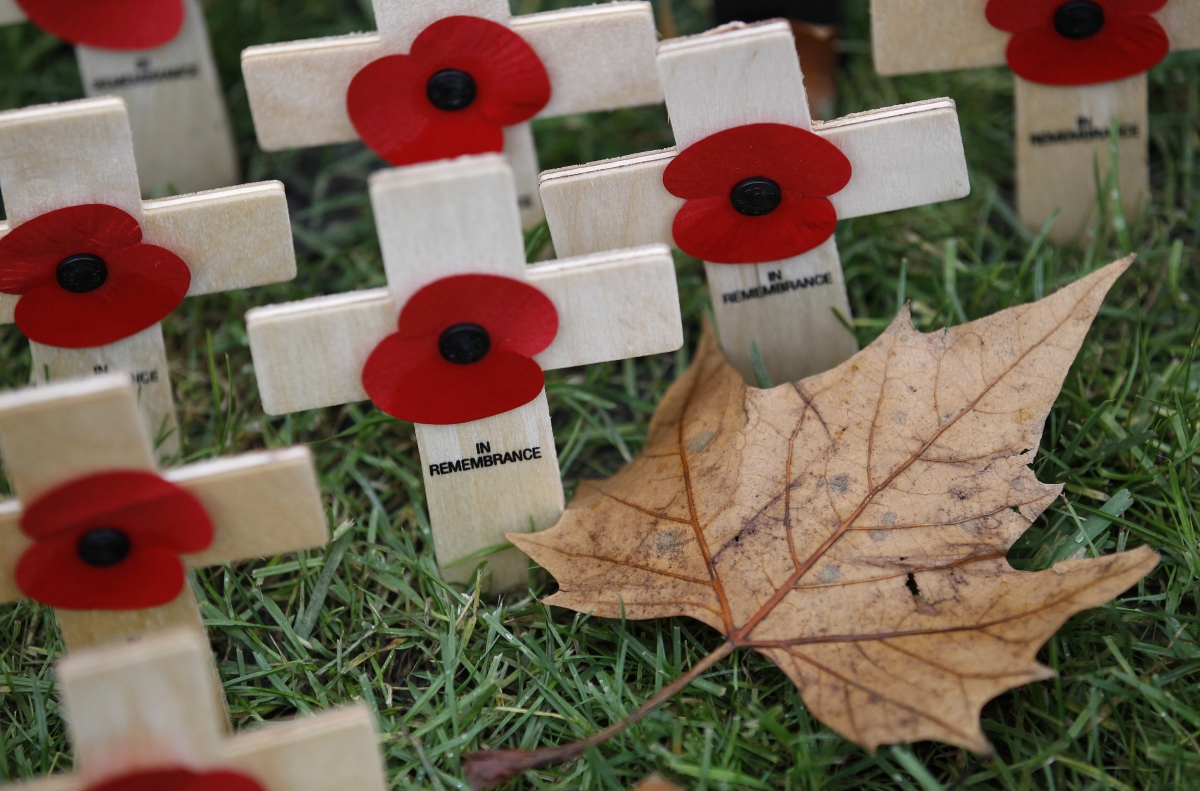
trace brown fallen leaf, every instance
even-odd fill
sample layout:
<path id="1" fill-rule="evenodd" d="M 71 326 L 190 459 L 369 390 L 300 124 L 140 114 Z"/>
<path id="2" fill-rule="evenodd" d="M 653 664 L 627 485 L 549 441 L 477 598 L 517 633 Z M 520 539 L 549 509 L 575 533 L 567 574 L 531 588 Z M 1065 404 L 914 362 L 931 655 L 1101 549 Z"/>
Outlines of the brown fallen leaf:
<path id="1" fill-rule="evenodd" d="M 547 602 L 603 617 L 639 619 L 689 615 L 724 633 L 729 641 L 631 716 L 583 742 L 532 752 L 491 750 L 467 759 L 467 778 L 482 788 L 502 781 L 503 765 L 517 771 L 571 758 L 651 711 L 737 647 L 755 648 L 776 663 L 797 685 L 810 712 L 839 733 L 866 748 L 931 739 L 986 753 L 990 748 L 978 721 L 983 704 L 1006 690 L 1053 675 L 1034 658 L 1039 649 L 1072 614 L 1100 605 L 1132 586 L 1155 567 L 1158 555 L 1146 547 L 1107 557 L 1063 562 L 1041 573 L 1018 572 L 1004 559 L 1010 546 L 1061 492 L 1061 486 L 1039 483 L 1031 469 L 1047 415 L 1108 289 L 1133 261 L 1131 257 L 1091 274 L 1044 300 L 931 334 L 917 332 L 906 309 L 874 343 L 831 372 L 769 390 L 750 388 L 727 362 L 707 328 L 692 368 L 670 389 L 652 422 L 645 452 L 610 480 L 585 483 L 557 526 L 542 533 L 510 535 L 514 543 L 555 576 L 561 588 Z M 491 779 L 473 776 L 471 766 L 485 763 Z"/>

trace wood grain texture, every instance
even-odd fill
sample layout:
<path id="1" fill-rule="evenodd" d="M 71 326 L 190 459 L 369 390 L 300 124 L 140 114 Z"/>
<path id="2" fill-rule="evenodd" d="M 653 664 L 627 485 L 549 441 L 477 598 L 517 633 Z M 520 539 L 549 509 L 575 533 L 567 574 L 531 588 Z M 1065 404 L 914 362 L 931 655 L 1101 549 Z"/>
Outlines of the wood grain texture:
<path id="1" fill-rule="evenodd" d="M 30 341 L 34 383 L 39 385 L 125 371 L 138 386 L 137 404 L 146 435 L 152 438 L 160 458 L 168 458 L 179 451 L 180 441 L 161 324 L 156 324 L 127 338 L 104 346 L 79 349 L 54 347 Z"/>
<path id="2" fill-rule="evenodd" d="M 1015 77 L 1016 117 L 1016 180 L 1018 213 L 1030 230 L 1037 232 L 1056 210 L 1059 214 L 1048 238 L 1058 244 L 1088 238 L 1089 224 L 1098 216 L 1096 169 L 1103 183 L 1110 169 L 1108 134 L 1115 119 L 1124 130 L 1118 145 L 1119 167 L 1118 175 L 1125 211 L 1132 216 L 1149 197 L 1149 149 L 1148 80 L 1145 74 L 1119 81 L 1092 86 L 1062 87 L 1040 85 Z"/>
<path id="3" fill-rule="evenodd" d="M 0 227 L 0 234 L 46 212 L 73 205 L 96 203 L 114 205 L 142 222 L 145 242 L 164 246 L 184 258 L 193 275 L 189 296 L 292 280 L 296 272 L 290 222 L 282 183 L 269 182 L 146 202 L 141 202 L 129 123 L 124 102 L 119 97 L 78 101 L 0 113 L 0 181 L 9 222 Z M 146 424 L 165 458 L 179 450 L 178 432 L 160 326 L 155 325 L 104 348 L 66 349 L 31 343 L 35 381 L 41 383 L 114 371 L 127 371 L 142 387 L 140 400 Z M 0 302 L 0 321 L 12 322 L 18 297 L 8 294 Z"/>
<path id="4" fill-rule="evenodd" d="M 272 724 L 235 736 L 226 735 L 218 702 L 222 691 L 210 671 L 212 664 L 207 641 L 189 632 L 170 632 L 135 643 L 75 654 L 61 661 L 56 674 L 76 759 L 76 778 L 87 786 L 129 772 L 177 765 L 200 771 L 228 769 L 247 774 L 272 791 L 331 791 L 335 789 L 385 791 L 384 774 L 374 717 L 366 706 L 354 706 Z"/>
<path id="5" fill-rule="evenodd" d="M 74 205 L 100 203 L 116 206 L 141 221 L 142 205 L 133 150 L 133 144 L 124 102 L 114 97 L 39 106 L 0 113 L 0 181 L 8 226 L 14 227 L 47 212 Z"/>
<path id="6" fill-rule="evenodd" d="M 0 447 L 10 482 L 18 499 L 27 502 L 68 481 L 103 469 L 155 470 L 155 459 L 139 420 L 134 389 L 126 376 L 108 375 L 0 394 Z"/>
<path id="7" fill-rule="evenodd" d="M 540 168 L 536 146 L 531 124 L 525 123 L 504 128 L 504 154 L 513 170 L 517 191 L 517 199 L 522 226 L 525 230 L 534 227 L 545 218 L 538 183 Z"/>
<path id="8" fill-rule="evenodd" d="M 0 504 L 0 603 L 22 598 L 12 579 L 13 569 L 29 542 L 20 531 L 20 501 L 30 502 L 57 486 L 82 476 L 115 469 L 155 471 L 154 457 L 137 408 L 137 389 L 124 374 L 111 374 L 0 394 L 0 444 L 9 477 L 19 499 Z M 193 568 L 318 547 L 326 544 L 328 533 L 312 456 L 306 448 L 289 448 L 203 462 L 170 470 L 163 476 L 196 495 L 213 521 L 215 538 L 208 550 L 183 558 Z M 204 634 L 191 587 L 187 587 L 168 605 L 139 611 L 56 611 L 59 626 L 70 650 L 122 640 L 181 626 Z"/>
<path id="9" fill-rule="evenodd" d="M 198 568 L 322 547 L 329 536 L 312 454 L 305 446 L 259 452 L 192 464 L 166 472 L 163 477 L 196 495 L 213 522 L 215 530 L 213 542 L 205 551 L 183 558 L 189 567 Z"/>
<path id="10" fill-rule="evenodd" d="M 271 181 L 145 202 L 144 233 L 147 242 L 168 248 L 186 261 L 193 277 L 187 296 L 194 296 L 236 290 L 292 280 L 297 272 L 288 208 L 283 183 Z"/>
<path id="11" fill-rule="evenodd" d="M 346 111 L 346 91 L 357 72 L 378 57 L 407 53 L 411 37 L 433 21 L 447 15 L 441 6 L 483 6 L 487 3 L 386 3 L 420 27 L 402 26 L 408 32 L 386 41 L 378 33 L 350 35 L 252 47 L 242 53 L 242 69 L 260 146 L 268 151 L 353 141 L 359 139 Z M 655 31 L 649 2 L 617 2 L 511 18 L 511 28 L 527 40 L 540 57 L 552 81 L 552 99 L 537 117 L 548 117 L 657 103 L 663 99 L 654 64 Z M 384 12 L 377 1 L 377 14 L 382 26 L 392 11 Z"/>
<path id="12" fill-rule="evenodd" d="M 7 25 L 14 24 L 26 21 L 27 18 L 24 13 L 14 0 L 0 0 L 0 25 Z"/>
<path id="13" fill-rule="evenodd" d="M 956 109 L 952 99 L 936 99 L 851 115 L 832 121 L 814 123 L 814 131 L 844 152 L 852 163 L 853 175 L 847 187 L 830 198 L 841 220 L 965 197 L 970 187 Z M 561 256 L 574 256 L 634 245 L 658 243 L 675 245 L 670 226 L 685 201 L 668 193 L 661 183 L 664 171 L 678 152 L 674 148 L 544 172 L 539 180 L 554 245 Z"/>
<path id="14" fill-rule="evenodd" d="M 756 344 L 774 383 L 792 382 L 834 367 L 855 353 L 859 349 L 855 337 L 839 320 L 835 311 L 848 320 L 851 314 L 835 240 L 831 239 L 813 251 L 783 261 L 751 265 L 705 264 L 718 332 L 728 360 L 749 383 L 758 381 L 752 362 L 752 345 Z M 764 300 L 786 304 L 786 310 L 775 307 L 764 311 Z M 762 297 L 772 289 L 789 289 L 786 294 Z"/>
<path id="15" fill-rule="evenodd" d="M 988 0 L 871 0 L 872 44 L 876 70 L 884 76 L 1006 65 L 1005 50 L 1011 34 L 992 27 L 986 20 L 985 10 Z M 1200 48 L 1200 4 L 1194 0 L 1171 0 L 1166 6 L 1154 15 L 1167 31 L 1173 51 Z"/>
<path id="16" fill-rule="evenodd" d="M 846 188 L 830 198 L 841 219 L 964 197 L 970 186 L 954 102 L 940 99 L 861 113 L 814 126 L 810 117 L 791 26 L 783 21 L 750 25 L 734 24 L 703 34 L 661 43 L 658 61 L 672 127 L 682 148 L 724 130 L 751 123 L 781 123 L 812 130 L 840 148 L 850 160 L 854 174 Z M 756 345 L 769 375 L 775 382 L 794 381 L 836 365 L 858 349 L 852 336 L 835 316 L 852 319 L 835 243 L 831 240 L 817 250 L 789 261 L 740 266 L 707 265 L 721 340 L 734 366 L 750 381 L 755 381 L 750 352 Z M 634 244 L 673 243 L 672 223 L 684 202 L 667 192 L 661 179 L 677 150 L 667 150 L 543 173 L 540 186 L 552 237 L 559 255 L 577 255 Z"/>
<path id="17" fill-rule="evenodd" d="M 193 192 L 229 186 L 238 183 L 239 173 L 235 144 L 204 17 L 199 0 L 185 0 L 185 23 L 175 39 L 158 48 L 133 52 L 108 50 L 80 46 L 75 49 L 87 96 L 117 96 L 125 100 L 128 107 L 142 193 L 154 196 Z"/>
<path id="18" fill-rule="evenodd" d="M 657 65 L 677 146 L 682 149 L 725 129 L 755 123 L 780 123 L 812 130 L 812 121 L 791 26 L 787 22 L 775 21 L 749 25 L 734 23 L 702 34 L 669 40 L 659 45 Z"/>
<path id="19" fill-rule="evenodd" d="M 262 401 L 269 415 L 366 399 L 360 378 L 368 356 L 383 339 L 396 331 L 399 309 L 420 289 L 447 276 L 488 273 L 528 281 L 551 299 L 559 313 L 560 327 L 554 343 L 534 359 L 545 369 L 676 350 L 683 341 L 676 280 L 670 250 L 662 245 L 530 266 L 526 266 L 513 173 L 503 157 L 492 154 L 383 171 L 371 176 L 370 191 L 389 287 L 253 310 L 245 317 Z M 503 531 L 547 527 L 561 513 L 563 495 L 544 392 L 536 401 L 505 414 L 459 426 L 416 426 L 425 468 L 426 488 L 438 558 L 449 578 L 465 582 L 475 565 L 453 563 L 504 542 Z M 446 474 L 428 467 L 477 455 L 476 442 L 492 443 L 492 452 L 538 451 L 538 459 Z M 526 583 L 527 574 L 518 552 L 487 557 L 490 588 L 498 591 Z"/>
<path id="20" fill-rule="evenodd" d="M 506 543 L 505 532 L 529 532 L 545 529 L 557 522 L 565 504 L 548 404 L 544 390 L 535 400 L 519 408 L 484 420 L 449 426 L 415 425 L 436 554 L 445 580 L 473 584 L 475 567 L 486 562 L 484 589 L 498 592 L 528 585 L 528 559 L 520 551 L 510 549 L 454 565 L 460 560 Z M 480 456 L 476 443 L 488 443 L 493 454 L 539 449 L 540 458 L 443 475 L 432 473 L 430 466 Z"/>
<path id="21" fill-rule="evenodd" d="M 560 314 L 560 331 L 554 342 L 534 359 L 546 370 L 666 352 L 679 348 L 683 343 L 673 260 L 665 246 L 650 247 L 540 264 L 525 268 L 528 281 L 548 295 Z M 245 317 L 264 412 L 275 415 L 365 400 L 368 396 L 361 385 L 361 372 L 371 352 L 386 337 L 396 331 L 399 309 L 386 288 L 253 309 Z"/>

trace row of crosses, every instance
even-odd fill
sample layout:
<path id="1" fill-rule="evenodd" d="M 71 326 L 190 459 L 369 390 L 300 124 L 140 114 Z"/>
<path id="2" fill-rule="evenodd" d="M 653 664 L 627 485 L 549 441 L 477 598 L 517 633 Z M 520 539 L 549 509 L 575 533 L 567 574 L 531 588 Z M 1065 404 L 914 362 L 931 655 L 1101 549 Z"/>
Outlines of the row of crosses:
<path id="1" fill-rule="evenodd" d="M 857 351 L 854 324 L 834 234 L 837 221 L 959 198 L 971 189 L 954 102 L 938 99 L 813 122 L 789 24 L 772 21 L 657 43 L 650 4 L 628 1 L 513 18 L 507 0 L 374 0 L 378 32 L 248 49 L 242 68 L 261 146 L 276 151 L 360 139 L 393 166 L 370 177 L 369 190 L 388 286 L 252 310 L 245 320 L 264 410 L 273 416 L 370 399 L 388 415 L 414 423 L 438 562 L 447 581 L 470 584 L 481 571 L 493 593 L 520 587 L 528 580 L 528 559 L 505 545 L 505 534 L 550 527 L 564 511 L 564 494 L 543 371 L 676 351 L 684 342 L 672 247 L 704 260 L 720 337 L 729 359 L 750 383 L 787 383 L 835 366 Z M 0 113 L 0 178 L 7 222 L 0 226 L 0 320 L 14 322 L 30 339 L 35 388 L 0 395 L 0 448 L 16 498 L 0 505 L 0 603 L 31 599 L 52 607 L 69 652 L 58 673 L 78 769 L 44 784 L 110 791 L 145 783 L 238 786 L 237 791 L 320 791 L 337 786 L 383 791 L 384 779 L 373 715 L 349 708 L 231 739 L 223 695 L 188 575 L 191 570 L 324 546 L 329 532 L 313 458 L 306 448 L 284 448 L 162 469 L 181 449 L 161 323 L 186 297 L 254 287 L 295 278 L 296 264 L 284 187 L 276 182 L 240 185 L 198 0 L 168 0 L 152 40 L 123 40 L 121 26 L 54 12 L 62 2 L 0 0 L 0 24 L 28 20 L 76 45 L 89 99 Z M 530 120 L 659 102 L 666 99 L 676 147 L 539 174 Z M 1028 107 L 1066 107 L 1100 130 L 1112 118 L 1145 131 L 1145 75 L 1075 92 L 1114 110 L 1106 114 L 1063 101 L 1064 93 L 1018 79 L 1018 172 L 1023 216 L 1033 224 L 1049 211 L 1031 173 L 1053 170 L 1030 152 L 1044 118 L 1030 121 Z M 1004 39 L 992 27 L 939 62 L 934 37 L 921 48 L 879 44 L 880 67 L 906 71 L 987 65 Z M 913 37 L 910 23 L 930 0 L 874 0 L 877 42 Z M 544 212 L 560 259 L 529 265 L 522 233 Z M 1175 0 L 1159 15 L 1174 47 L 1190 46 L 1192 6 Z M 981 32 L 991 4 L 968 0 L 947 11 L 967 31 Z M 1083 40 L 1103 26 L 1074 0 L 1065 29 Z M 1079 231 L 1063 193 L 1061 228 Z M 211 191 L 142 200 L 181 187 Z M 165 118 L 202 131 L 171 134 Z M 190 158 L 200 169 L 170 171 Z"/>

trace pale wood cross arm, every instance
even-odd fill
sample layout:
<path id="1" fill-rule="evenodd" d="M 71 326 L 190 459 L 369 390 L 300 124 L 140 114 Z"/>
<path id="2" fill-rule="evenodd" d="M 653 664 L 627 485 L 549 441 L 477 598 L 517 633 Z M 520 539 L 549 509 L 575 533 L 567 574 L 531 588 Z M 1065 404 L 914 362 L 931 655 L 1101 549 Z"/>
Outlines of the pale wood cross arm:
<path id="1" fill-rule="evenodd" d="M 560 329 L 552 345 L 534 358 L 545 369 L 639 356 L 683 345 L 673 262 L 666 247 L 655 246 L 598 256 L 526 266 L 516 203 L 512 172 L 500 156 L 490 155 L 381 172 L 372 177 L 371 193 L 389 288 L 256 309 L 247 314 L 247 326 L 264 408 L 271 415 L 365 399 L 360 376 L 367 357 L 383 338 L 395 332 L 399 309 L 421 288 L 443 278 L 461 274 L 491 274 L 526 280 L 548 295 L 559 312 Z"/>
<path id="2" fill-rule="evenodd" d="M 872 40 L 875 67 L 881 75 L 894 75 L 998 66 L 1006 64 L 1005 50 L 1011 34 L 991 26 L 987 21 L 985 11 L 988 0 L 871 0 Z M 1172 50 L 1200 49 L 1200 4 L 1191 0 L 1171 0 L 1164 8 L 1154 14 L 1168 34 Z"/>
<path id="3" fill-rule="evenodd" d="M 534 358 L 544 370 L 643 356 L 683 344 L 680 319 L 662 307 L 678 303 L 674 265 L 668 248 L 652 246 L 535 265 L 527 268 L 527 281 L 547 294 L 558 310 L 561 330 L 552 345 Z M 399 309 L 387 288 L 254 309 L 245 316 L 259 389 L 266 414 L 277 415 L 368 399 L 361 382 L 362 370 L 371 352 L 384 338 L 396 331 Z"/>
<path id="4" fill-rule="evenodd" d="M 654 67 L 655 32 L 651 5 L 644 2 L 615 2 L 510 18 L 507 0 L 374 0 L 379 32 L 252 47 L 243 52 L 242 68 L 260 145 L 269 151 L 346 142 L 359 139 L 346 109 L 346 94 L 353 77 L 370 62 L 387 55 L 406 53 L 415 37 L 432 22 L 453 14 L 479 16 L 510 26 L 530 44 L 545 65 L 553 87 L 551 101 L 537 117 L 549 117 L 662 102 Z"/>
<path id="5" fill-rule="evenodd" d="M 969 180 L 955 105 L 950 99 L 935 99 L 847 116 L 828 122 L 813 122 L 813 132 L 835 144 L 850 160 L 854 171 L 848 186 L 830 198 L 841 220 L 959 198 L 969 193 Z M 685 201 L 670 194 L 663 185 L 663 174 L 679 149 L 671 149 L 547 171 L 541 175 L 541 194 L 555 247 L 561 256 L 575 256 L 633 245 L 660 243 L 674 245 L 672 222 Z"/>
<path id="6" fill-rule="evenodd" d="M 261 727 L 243 735 L 227 736 L 218 702 L 221 692 L 211 674 L 209 647 L 199 635 L 174 630 L 139 642 L 78 653 L 59 662 L 55 678 L 62 697 L 76 764 L 74 774 L 58 775 L 32 785 L 40 791 L 76 791 L 122 775 L 168 768 L 184 768 L 199 772 L 224 770 L 245 773 L 268 791 L 385 791 L 386 785 L 374 716 L 366 706 L 358 705 Z"/>

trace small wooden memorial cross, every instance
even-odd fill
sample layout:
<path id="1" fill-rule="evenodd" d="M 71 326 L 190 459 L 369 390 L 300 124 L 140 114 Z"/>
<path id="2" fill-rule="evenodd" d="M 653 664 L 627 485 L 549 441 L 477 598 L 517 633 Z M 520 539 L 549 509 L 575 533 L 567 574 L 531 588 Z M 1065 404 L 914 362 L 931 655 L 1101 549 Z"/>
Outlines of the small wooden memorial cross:
<path id="1" fill-rule="evenodd" d="M 72 654 L 59 662 L 55 676 L 75 757 L 74 772 L 1 788 L 12 791 L 130 791 L 149 788 L 172 791 L 387 791 L 374 714 L 363 704 L 271 724 L 232 737 L 225 729 L 219 704 L 220 692 L 209 671 L 211 660 L 208 642 L 187 631 L 170 631 L 142 641 Z"/>
<path id="2" fill-rule="evenodd" d="M 151 12 L 140 2 L 78 3 L 82 6 L 103 6 L 103 10 L 85 13 L 61 0 L 0 0 L 0 26 L 30 19 L 48 32 L 74 44 L 86 96 L 117 96 L 127 101 L 142 194 L 157 196 L 194 192 L 236 185 L 239 171 L 234 141 L 202 8 L 197 0 L 164 0 Z M 148 12 L 166 15 L 161 24 L 147 26 L 143 18 Z"/>
<path id="3" fill-rule="evenodd" d="M 248 48 L 243 54 L 242 69 L 260 146 L 267 152 L 361 140 L 395 166 L 499 150 L 503 126 L 503 146 L 516 175 L 523 226 L 535 226 L 543 216 L 537 189 L 538 161 L 529 120 L 658 103 L 663 99 L 654 66 L 655 27 L 649 2 L 615 2 L 512 17 L 508 0 L 372 0 L 379 32 Z"/>
<path id="4" fill-rule="evenodd" d="M 0 184 L 8 221 L 0 227 L 0 322 L 15 322 L 31 342 L 34 379 L 39 382 L 124 370 L 141 386 L 140 403 L 148 427 L 164 456 L 178 451 L 179 443 L 160 321 L 185 297 L 221 292 L 293 279 L 297 270 L 283 185 L 274 181 L 146 202 L 142 202 L 126 110 L 121 98 L 76 101 L 0 113 Z"/>
<path id="5" fill-rule="evenodd" d="M 941 99 L 861 113 L 824 123 L 811 121 L 790 25 L 778 21 L 751 25 L 734 24 L 705 34 L 666 41 L 659 45 L 658 64 L 677 148 L 543 173 L 541 188 L 552 237 L 560 255 L 576 255 L 635 244 L 671 242 L 705 262 L 718 329 L 728 358 L 749 382 L 755 382 L 754 348 L 774 383 L 795 381 L 838 365 L 857 350 L 856 337 L 842 322 L 852 318 L 833 232 L 836 221 L 962 197 L 970 188 L 954 102 Z"/>
<path id="6" fill-rule="evenodd" d="M 893 75 L 1012 65 L 1015 81 L 1016 190 L 1018 215 L 1035 233 L 1058 211 L 1048 238 L 1061 244 L 1083 237 L 1098 209 L 1097 191 L 1109 177 L 1109 145 L 1114 123 L 1117 127 L 1118 179 L 1125 212 L 1134 213 L 1149 198 L 1148 70 L 1170 50 L 1200 49 L 1200 3 L 1195 0 L 1162 0 L 1156 13 L 1117 13 L 1121 4 L 1075 0 L 871 0 L 875 66 L 880 74 Z"/>
<path id="7" fill-rule="evenodd" d="M 273 415 L 370 399 L 385 412 L 415 423 L 437 558 L 448 580 L 471 581 L 475 565 L 469 561 L 506 542 L 505 533 L 547 528 L 557 521 L 564 507 L 562 483 L 541 371 L 678 350 L 683 340 L 675 272 L 669 249 L 661 245 L 526 266 L 512 170 L 500 155 L 490 154 L 378 172 L 371 177 L 370 190 L 389 287 L 253 310 L 245 317 L 264 411 Z M 528 559 L 512 549 L 486 557 L 494 592 L 526 584 Z"/>
<path id="8" fill-rule="evenodd" d="M 185 627 L 203 635 L 198 608 L 183 571 L 322 546 L 327 542 L 327 527 L 311 455 L 305 447 L 254 453 L 192 464 L 160 473 L 156 470 L 153 450 L 137 413 L 136 388 L 126 375 L 112 374 L 0 394 L 0 449 L 17 499 L 0 504 L 0 604 L 29 597 L 52 606 L 68 650 L 128 639 L 172 627 Z"/>

